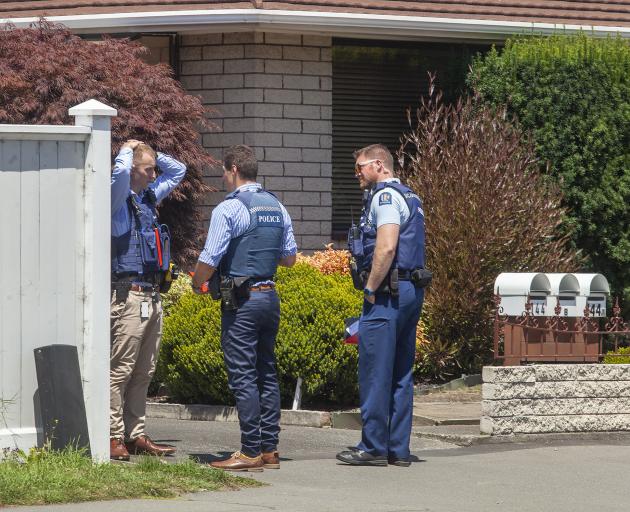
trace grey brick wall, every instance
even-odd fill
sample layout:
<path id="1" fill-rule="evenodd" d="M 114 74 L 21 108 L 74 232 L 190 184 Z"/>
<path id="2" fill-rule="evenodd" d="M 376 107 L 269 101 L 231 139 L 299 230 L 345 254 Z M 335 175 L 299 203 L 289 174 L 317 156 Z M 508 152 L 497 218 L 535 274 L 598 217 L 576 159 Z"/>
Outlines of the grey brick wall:
<path id="1" fill-rule="evenodd" d="M 246 144 L 255 148 L 259 159 L 259 181 L 279 196 L 291 214 L 299 250 L 307 252 L 320 249 L 330 241 L 332 208 L 331 204 L 332 168 L 332 67 L 331 37 L 249 32 L 230 34 L 185 35 L 181 37 L 180 60 L 181 82 L 190 93 L 199 95 L 207 106 L 213 109 L 211 117 L 222 131 L 202 133 L 203 146 L 220 161 L 225 147 L 234 144 Z M 209 219 L 211 209 L 223 198 L 223 193 L 209 194 L 205 207 L 205 218 Z M 221 169 L 210 170 L 205 181 L 221 190 Z"/>

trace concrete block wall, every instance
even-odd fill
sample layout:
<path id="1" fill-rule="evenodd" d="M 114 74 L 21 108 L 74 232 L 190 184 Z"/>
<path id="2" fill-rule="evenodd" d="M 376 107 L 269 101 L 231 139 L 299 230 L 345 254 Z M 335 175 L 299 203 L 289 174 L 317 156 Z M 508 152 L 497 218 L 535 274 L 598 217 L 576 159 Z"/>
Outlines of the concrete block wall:
<path id="1" fill-rule="evenodd" d="M 554 365 L 550 364 L 513 367 L 484 367 L 483 372 L 481 432 L 494 435 L 585 432 L 630 431 L 630 365 L 577 364 L 573 365 Z"/>
<path id="2" fill-rule="evenodd" d="M 182 35 L 180 50 L 180 79 L 187 91 L 200 96 L 205 104 L 215 110 L 210 119 L 220 127 L 220 132 L 203 133 L 203 145 L 219 162 L 225 147 L 235 144 L 246 144 L 255 148 L 259 162 L 259 181 L 267 188 L 277 194 L 291 215 L 299 251 L 321 250 L 330 240 L 332 212 L 332 62 L 331 37 L 247 32 L 222 34 Z M 224 196 L 224 192 L 210 194 L 204 215 L 209 218 L 211 210 Z M 208 183 L 222 190 L 219 167 L 210 171 L 206 179 Z"/>

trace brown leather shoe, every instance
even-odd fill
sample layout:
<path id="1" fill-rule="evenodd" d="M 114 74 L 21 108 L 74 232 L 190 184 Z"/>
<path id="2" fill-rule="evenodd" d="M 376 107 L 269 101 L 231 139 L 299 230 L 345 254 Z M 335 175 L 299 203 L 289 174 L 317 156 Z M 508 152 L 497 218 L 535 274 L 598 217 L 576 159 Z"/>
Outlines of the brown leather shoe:
<path id="1" fill-rule="evenodd" d="M 128 451 L 133 454 L 143 454 L 161 456 L 170 455 L 176 452 L 176 448 L 175 447 L 168 445 L 154 443 L 149 436 L 144 434 L 133 440 L 129 441 L 125 443 Z"/>
<path id="2" fill-rule="evenodd" d="M 264 468 L 269 469 L 280 469 L 280 460 L 278 450 L 270 452 L 263 452 L 261 457 L 262 457 L 263 464 Z"/>
<path id="3" fill-rule="evenodd" d="M 248 457 L 239 451 L 234 453 L 227 459 L 219 461 L 210 462 L 211 467 L 228 471 L 239 471 L 258 472 L 263 471 L 263 462 L 261 454 L 255 457 Z"/>
<path id="4" fill-rule="evenodd" d="M 124 444 L 122 439 L 116 438 L 110 438 L 110 459 L 114 460 L 129 461 L 130 459 L 130 455 Z"/>

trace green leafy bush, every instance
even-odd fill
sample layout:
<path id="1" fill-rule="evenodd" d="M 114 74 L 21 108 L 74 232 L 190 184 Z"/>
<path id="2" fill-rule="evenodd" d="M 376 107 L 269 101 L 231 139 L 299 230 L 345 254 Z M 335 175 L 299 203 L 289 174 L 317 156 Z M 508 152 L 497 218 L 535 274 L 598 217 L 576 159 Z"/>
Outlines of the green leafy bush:
<path id="1" fill-rule="evenodd" d="M 630 347 L 620 347 L 616 351 L 607 353 L 604 357 L 603 362 L 605 364 L 630 364 Z"/>
<path id="2" fill-rule="evenodd" d="M 169 315 L 172 307 L 176 304 L 183 295 L 191 291 L 191 282 L 192 280 L 190 276 L 182 272 L 176 280 L 172 283 L 171 287 L 167 293 L 161 293 L 163 311 L 165 316 Z"/>
<path id="3" fill-rule="evenodd" d="M 345 318 L 359 315 L 362 301 L 361 293 L 353 289 L 350 277 L 336 274 L 324 275 L 307 264 L 301 263 L 290 269 L 282 268 L 278 270 L 276 283 L 281 302 L 281 321 L 276 348 L 277 362 L 281 394 L 284 404 L 292 400 L 298 376 L 303 378 L 303 403 L 326 402 L 341 404 L 355 404 L 357 397 L 357 347 L 343 344 Z M 190 403 L 234 403 L 227 385 L 227 377 L 220 345 L 220 302 L 186 292 L 170 308 L 164 324 L 161 352 L 157 378 L 166 384 L 176 399 Z"/>
<path id="4" fill-rule="evenodd" d="M 178 302 L 171 307 L 168 315 L 164 319 L 161 349 L 156 375 L 157 380 L 167 385 L 170 393 L 180 401 L 195 403 L 234 403 L 227 385 L 227 377 L 220 342 L 221 324 L 219 303 L 206 296 L 198 296 L 189 291 L 180 297 Z"/>
<path id="5" fill-rule="evenodd" d="M 574 230 L 573 242 L 589 259 L 591 268 L 606 275 L 617 294 L 624 294 L 626 304 L 630 303 L 630 43 L 620 37 L 596 38 L 581 34 L 573 36 L 533 37 L 508 40 L 503 50 L 494 50 L 474 61 L 468 80 L 471 87 L 488 103 L 495 106 L 506 106 L 509 113 L 516 116 L 524 129 L 532 134 L 537 156 L 543 164 L 548 163 L 547 173 L 555 178 L 564 192 L 564 205 L 569 207 L 567 227 Z"/>
<path id="6" fill-rule="evenodd" d="M 489 108 L 472 98 L 464 98 L 452 105 L 446 105 L 430 83 L 430 96 L 423 98 L 413 117 L 409 114 L 409 131 L 403 135 L 400 156 L 403 180 L 421 196 L 426 218 L 426 244 L 427 266 L 433 271 L 434 279 L 426 295 L 423 320 L 428 320 L 423 335 L 428 341 L 420 344 L 417 372 L 442 379 L 460 372 L 475 373 L 492 358 L 493 283 L 500 272 L 571 271 L 576 268 L 577 254 L 566 247 L 567 237 L 557 230 L 566 212 L 560 206 L 562 194 L 538 173 L 533 148 L 528 144 L 519 127 L 507 121 L 503 112 Z"/>

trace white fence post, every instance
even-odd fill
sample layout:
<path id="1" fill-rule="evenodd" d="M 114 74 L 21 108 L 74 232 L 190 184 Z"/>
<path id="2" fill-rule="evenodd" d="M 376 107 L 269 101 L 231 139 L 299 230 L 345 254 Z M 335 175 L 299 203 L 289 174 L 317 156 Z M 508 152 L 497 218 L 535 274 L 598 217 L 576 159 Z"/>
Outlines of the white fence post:
<path id="1" fill-rule="evenodd" d="M 92 99 L 68 110 L 76 119 L 76 125 L 0 125 L 0 187 L 4 195 L 0 205 L 0 272 L 0 414 L 0 447 L 28 449 L 44 442 L 44 429 L 33 349 L 60 344 L 77 346 L 92 454 L 95 461 L 107 461 L 109 457 L 109 356 L 110 247 L 111 209 L 110 205 L 111 119 L 117 111 Z"/>
<path id="2" fill-rule="evenodd" d="M 83 388 L 89 431 L 92 456 L 96 462 L 109 461 L 109 413 L 110 323 L 109 314 L 111 293 L 110 289 L 111 201 L 111 117 L 118 115 L 116 110 L 95 100 L 90 100 L 69 109 L 69 114 L 75 117 L 75 125 L 91 127 L 91 136 L 86 148 L 84 204 L 85 233 L 84 326 L 84 339 L 82 359 L 83 375 Z"/>

